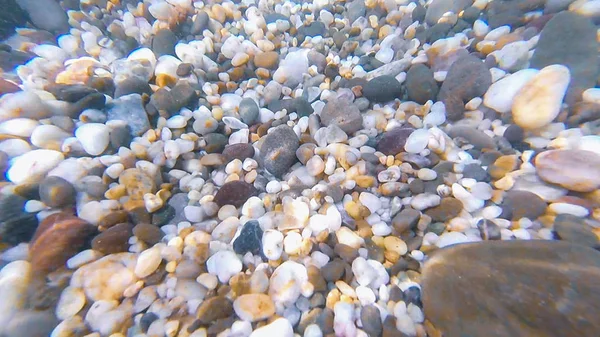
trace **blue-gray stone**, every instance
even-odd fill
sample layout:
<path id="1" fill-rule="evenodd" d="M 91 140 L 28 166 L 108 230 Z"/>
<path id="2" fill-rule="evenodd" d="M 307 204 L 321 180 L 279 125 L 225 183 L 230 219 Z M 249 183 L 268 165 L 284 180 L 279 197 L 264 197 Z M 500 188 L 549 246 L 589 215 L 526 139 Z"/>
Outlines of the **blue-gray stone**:
<path id="1" fill-rule="evenodd" d="M 245 124 L 250 125 L 254 124 L 258 120 L 259 114 L 259 108 L 256 102 L 251 98 L 245 98 L 240 102 L 239 109 L 239 114 L 241 119 Z"/>
<path id="2" fill-rule="evenodd" d="M 131 135 L 135 137 L 140 136 L 150 128 L 150 123 L 146 112 L 142 103 L 142 97 L 138 94 L 131 94 L 122 96 L 114 100 L 109 104 L 107 106 L 108 111 L 107 112 L 108 120 L 121 120 L 126 121 L 131 130 Z"/>

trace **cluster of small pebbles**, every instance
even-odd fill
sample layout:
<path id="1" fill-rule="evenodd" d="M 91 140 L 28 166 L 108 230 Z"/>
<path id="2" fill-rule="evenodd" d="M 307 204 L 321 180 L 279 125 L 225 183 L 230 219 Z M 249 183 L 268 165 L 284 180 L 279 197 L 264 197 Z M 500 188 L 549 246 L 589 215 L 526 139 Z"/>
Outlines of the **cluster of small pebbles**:
<path id="1" fill-rule="evenodd" d="M 500 336 L 600 336 L 600 252 L 600 102 L 598 48 L 600 0 L 316 0 L 312 1 L 276 0 L 207 1 L 184 0 L 15 1 L 30 18 L 29 28 L 19 28 L 0 45 L 0 194 L 0 337 L 229 337 Z"/>

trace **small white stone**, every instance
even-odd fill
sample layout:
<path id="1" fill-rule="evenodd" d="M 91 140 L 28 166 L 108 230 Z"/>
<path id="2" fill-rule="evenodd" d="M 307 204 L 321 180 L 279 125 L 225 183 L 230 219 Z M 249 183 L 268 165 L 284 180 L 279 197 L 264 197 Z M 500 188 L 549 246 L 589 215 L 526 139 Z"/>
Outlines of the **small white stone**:
<path id="1" fill-rule="evenodd" d="M 428 181 L 435 180 L 437 177 L 437 172 L 431 169 L 425 168 L 421 168 L 423 169 L 419 169 L 419 170 L 417 173 L 418 178 L 424 181 Z"/>
<path id="2" fill-rule="evenodd" d="M 84 307 L 86 302 L 86 298 L 84 292 L 80 288 L 70 287 L 66 287 L 62 292 L 56 307 L 56 317 L 62 320 L 65 320 L 74 316 Z"/>
<path id="3" fill-rule="evenodd" d="M 277 193 L 281 191 L 282 187 L 280 182 L 276 180 L 272 180 L 268 182 L 266 186 L 266 192 L 269 193 L 273 194 Z"/>
<path id="4" fill-rule="evenodd" d="M 490 86 L 484 96 L 484 105 L 493 109 L 501 113 L 506 113 L 510 111 L 515 97 L 522 87 L 534 77 L 540 71 L 536 69 L 524 69 L 501 79 Z"/>
<path id="5" fill-rule="evenodd" d="M 317 155 L 314 155 L 313 157 L 309 159 L 306 163 L 306 167 L 308 172 L 311 176 L 315 177 L 322 173 L 325 169 L 325 163 L 321 157 Z"/>
<path id="6" fill-rule="evenodd" d="M 137 277 L 142 278 L 148 276 L 154 272 L 159 266 L 162 260 L 160 248 L 157 245 L 142 252 L 138 257 L 134 272 Z"/>
<path id="7" fill-rule="evenodd" d="M 412 198 L 410 204 L 414 209 L 418 210 L 422 210 L 433 207 L 437 206 L 441 203 L 441 199 L 439 195 L 435 194 L 424 193 L 416 196 Z"/>
<path id="8" fill-rule="evenodd" d="M 20 137 L 27 138 L 31 137 L 32 133 L 39 126 L 39 122 L 35 120 L 26 118 L 14 118 L 0 123 L 0 133 L 2 134 Z"/>
<path id="9" fill-rule="evenodd" d="M 54 150 L 38 149 L 40 150 L 33 150 L 15 158 L 7 173 L 7 177 L 12 183 L 19 184 L 26 182 L 38 182 L 48 172 L 57 166 L 61 162 L 65 159 L 62 153 Z"/>
<path id="10" fill-rule="evenodd" d="M 347 227 L 342 227 L 336 231 L 336 236 L 338 243 L 347 245 L 355 249 L 359 249 L 364 241 L 359 235 Z"/>
<path id="11" fill-rule="evenodd" d="M 208 272 L 218 277 L 221 283 L 227 283 L 231 277 L 239 273 L 242 269 L 242 263 L 238 257 L 233 251 L 226 250 L 222 250 L 217 252 L 208 259 L 206 263 Z"/>
<path id="12" fill-rule="evenodd" d="M 314 288 L 308 280 L 307 270 L 305 266 L 296 262 L 290 261 L 286 261 L 279 265 L 275 270 L 271 276 L 269 284 L 269 295 L 276 304 L 286 305 L 290 305 L 295 303 L 301 295 L 308 297 L 312 295 Z"/>
<path id="13" fill-rule="evenodd" d="M 469 242 L 469 238 L 464 234 L 459 232 L 446 232 L 441 235 L 440 235 L 438 241 L 437 239 L 436 245 L 440 248 L 441 248 L 452 245 L 462 243 Z"/>
<path id="14" fill-rule="evenodd" d="M 378 197 L 368 192 L 362 192 L 359 196 L 359 200 L 361 204 L 368 208 L 371 213 L 374 213 L 381 208 L 381 202 Z"/>
<path id="15" fill-rule="evenodd" d="M 270 337 L 274 336 L 283 337 L 293 337 L 294 335 L 293 328 L 289 321 L 285 318 L 278 318 L 270 324 L 263 326 L 253 331 L 250 335 L 250 337 Z"/>
<path id="16" fill-rule="evenodd" d="M 77 128 L 75 135 L 77 139 L 82 145 L 85 151 L 89 154 L 95 156 L 100 155 L 107 147 L 110 141 L 110 132 L 109 128 L 105 125 L 100 123 L 87 123 L 89 124 L 84 124 Z"/>
<path id="17" fill-rule="evenodd" d="M 283 251 L 283 245 L 284 237 L 282 233 L 277 230 L 268 229 L 263 234 L 262 243 L 262 247 L 264 255 L 270 260 L 276 261 L 280 258 Z"/>
<path id="18" fill-rule="evenodd" d="M 265 210 L 263 200 L 257 197 L 250 197 L 244 204 L 242 208 L 242 214 L 247 217 L 251 219 L 257 219 L 265 214 Z"/>
<path id="19" fill-rule="evenodd" d="M 376 299 L 375 293 L 369 288 L 364 286 L 358 286 L 356 289 L 356 294 L 361 304 L 361 305 L 366 306 L 375 303 Z"/>
<path id="20" fill-rule="evenodd" d="M 71 136 L 71 135 L 58 127 L 53 125 L 39 125 L 32 132 L 30 140 L 33 145 L 40 148 L 51 149 L 56 150 L 60 149 L 63 141 Z"/>
<path id="21" fill-rule="evenodd" d="M 407 152 L 412 153 L 419 153 L 424 150 L 427 146 L 429 141 L 429 131 L 426 129 L 417 129 L 411 133 L 407 139 L 404 147 Z"/>
<path id="22" fill-rule="evenodd" d="M 566 203 L 561 203 L 558 202 L 550 204 L 548 211 L 557 214 L 570 214 L 579 217 L 585 217 L 589 215 L 588 209 L 582 206 Z"/>

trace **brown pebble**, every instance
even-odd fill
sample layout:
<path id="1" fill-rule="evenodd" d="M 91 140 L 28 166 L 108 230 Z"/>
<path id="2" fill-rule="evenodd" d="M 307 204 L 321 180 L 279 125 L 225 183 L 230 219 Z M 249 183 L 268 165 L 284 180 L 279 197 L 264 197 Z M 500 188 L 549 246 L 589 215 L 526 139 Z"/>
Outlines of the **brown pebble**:
<path id="1" fill-rule="evenodd" d="M 30 259 L 34 275 L 41 276 L 64 266 L 67 260 L 78 252 L 80 248 L 84 245 L 90 235 L 94 233 L 96 229 L 84 220 L 66 212 L 51 214 L 41 222 L 30 242 L 29 249 Z"/>
<path id="2" fill-rule="evenodd" d="M 334 249 L 335 253 L 348 263 L 352 263 L 353 260 L 357 257 L 358 257 L 358 253 L 357 250 L 347 245 L 343 244 L 336 244 Z"/>
<path id="3" fill-rule="evenodd" d="M 119 184 L 124 184 L 126 187 L 129 196 L 134 200 L 142 200 L 144 194 L 149 193 L 156 193 L 156 185 L 152 178 L 147 175 L 142 171 L 136 168 L 131 168 L 122 172 L 119 178 Z"/>
<path id="4" fill-rule="evenodd" d="M 209 153 L 200 158 L 200 164 L 206 166 L 220 166 L 224 164 L 225 163 L 225 159 L 223 155 L 216 153 Z"/>
<path id="5" fill-rule="evenodd" d="M 164 235 L 164 232 L 157 226 L 149 224 L 140 223 L 136 225 L 133 229 L 133 234 L 141 240 L 145 242 L 150 245 L 154 245 L 160 241 Z"/>
<path id="6" fill-rule="evenodd" d="M 126 223 L 128 220 L 128 213 L 122 210 L 118 210 L 110 213 L 101 218 L 97 224 L 99 230 L 104 231 L 113 226 L 122 223 Z"/>
<path id="7" fill-rule="evenodd" d="M 314 290 L 317 291 L 326 291 L 327 289 L 327 284 L 322 274 L 320 269 L 313 265 L 310 265 L 307 269 L 309 282 L 314 286 Z"/>
<path id="8" fill-rule="evenodd" d="M 270 51 L 266 52 L 263 52 L 256 55 L 254 59 L 254 63 L 256 67 L 261 68 L 272 69 L 276 69 L 279 63 L 279 53 L 274 51 Z"/>
<path id="9" fill-rule="evenodd" d="M 176 71 L 177 76 L 184 77 L 190 75 L 194 67 L 192 64 L 188 63 L 181 63 L 178 67 Z"/>
<path id="10" fill-rule="evenodd" d="M 126 223 L 122 223 L 114 226 L 97 235 L 92 241 L 92 248 L 101 252 L 104 254 L 111 254 L 128 251 L 129 247 L 128 241 L 132 234 L 133 229 L 133 225 Z"/>
<path id="11" fill-rule="evenodd" d="M 210 324 L 219 319 L 226 318 L 233 314 L 233 306 L 230 300 L 223 296 L 217 296 L 204 300 L 197 310 L 196 316 L 202 324 Z"/>
<path id="12" fill-rule="evenodd" d="M 214 201 L 220 206 L 228 205 L 232 205 L 236 207 L 240 207 L 251 197 L 257 194 L 257 192 L 253 185 L 247 183 L 243 181 L 232 181 L 227 183 L 222 186 L 214 197 Z"/>
<path id="13" fill-rule="evenodd" d="M 493 164 L 488 167 L 488 172 L 493 179 L 500 179 L 504 177 L 508 173 L 514 171 L 518 167 L 520 163 L 519 159 L 517 155 L 506 155 L 498 158 Z"/>
<path id="14" fill-rule="evenodd" d="M 73 186 L 69 181 L 57 176 L 48 176 L 41 181 L 39 188 L 39 192 L 41 200 L 45 204 L 50 207 L 57 208 L 73 204 L 75 200 L 75 196 L 76 192 Z"/>
<path id="15" fill-rule="evenodd" d="M 225 157 L 226 162 L 229 162 L 234 159 L 238 159 L 242 161 L 248 158 L 252 158 L 255 153 L 254 147 L 250 144 L 239 143 L 241 144 L 238 144 L 227 145 L 223 151 L 222 155 Z"/>
<path id="16" fill-rule="evenodd" d="M 438 222 L 444 222 L 449 220 L 459 215 L 463 208 L 462 202 L 452 197 L 447 197 L 449 198 L 444 198 L 438 206 L 429 209 L 424 213 L 431 217 L 433 221 Z"/>

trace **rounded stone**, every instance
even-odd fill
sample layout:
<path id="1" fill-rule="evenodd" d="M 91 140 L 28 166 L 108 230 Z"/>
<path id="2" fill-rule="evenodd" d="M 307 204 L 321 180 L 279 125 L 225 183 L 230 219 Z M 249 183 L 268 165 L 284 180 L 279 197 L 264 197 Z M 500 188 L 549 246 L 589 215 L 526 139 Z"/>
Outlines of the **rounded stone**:
<path id="1" fill-rule="evenodd" d="M 398 80 L 394 77 L 390 75 L 382 75 L 372 79 L 364 85 L 362 91 L 364 96 L 372 102 L 379 103 L 384 103 L 401 97 L 402 91 L 402 86 Z"/>
<path id="2" fill-rule="evenodd" d="M 259 116 L 259 108 L 254 99 L 250 98 L 243 98 L 239 105 L 239 114 L 242 121 L 249 126 L 254 124 L 257 120 Z"/>
<path id="3" fill-rule="evenodd" d="M 438 85 L 433 76 L 433 71 L 425 65 L 421 64 L 416 64 L 411 67 L 407 73 L 406 82 L 407 93 L 409 99 L 421 104 L 425 103 L 429 100 L 435 100 L 437 96 L 439 89 Z"/>
<path id="4" fill-rule="evenodd" d="M 264 165 L 265 169 L 275 176 L 280 177 L 297 161 L 296 152 L 299 146 L 299 140 L 292 128 L 286 125 L 282 125 L 272 129 L 266 137 L 261 148 L 260 155 Z"/>
<path id="5" fill-rule="evenodd" d="M 321 122 L 324 126 L 335 125 L 342 129 L 346 134 L 351 135 L 363 128 L 363 119 L 358 107 L 348 100 L 339 99 L 335 100 L 332 100 L 327 103 L 320 114 Z"/>
<path id="6" fill-rule="evenodd" d="M 236 299 L 233 304 L 233 308 L 237 316 L 241 318 L 243 321 L 254 322 L 266 319 L 274 315 L 275 313 L 275 305 L 269 296 L 265 294 L 245 294 Z"/>
<path id="7" fill-rule="evenodd" d="M 40 183 L 39 190 L 41 201 L 49 207 L 57 208 L 74 204 L 76 193 L 75 189 L 69 181 L 57 176 L 48 176 Z"/>
<path id="8" fill-rule="evenodd" d="M 225 184 L 220 188 L 214 198 L 214 202 L 221 207 L 225 205 L 232 205 L 236 207 L 240 207 L 251 197 L 257 194 L 257 192 L 253 185 L 247 183 L 243 181 L 232 181 Z"/>
<path id="9" fill-rule="evenodd" d="M 91 245 L 93 249 L 101 252 L 104 254 L 112 254 L 129 251 L 129 239 L 132 235 L 133 225 L 126 223 L 121 223 L 109 228 L 93 238 Z"/>
<path id="10" fill-rule="evenodd" d="M 501 217 L 507 219 L 518 220 L 522 218 L 527 218 L 531 220 L 534 220 L 545 213 L 547 206 L 546 202 L 538 196 L 538 195 L 528 191 L 521 191 L 515 190 L 506 192 L 502 204 L 502 212 Z"/>
<path id="11" fill-rule="evenodd" d="M 412 128 L 398 127 L 386 132 L 385 132 L 377 144 L 377 150 L 387 155 L 395 155 L 399 153 L 404 152 L 404 148 L 409 137 L 414 131 Z"/>
<path id="12" fill-rule="evenodd" d="M 583 150 L 552 150 L 541 153 L 535 157 L 535 167 L 540 178 L 546 182 L 558 185 L 575 192 L 591 192 L 600 187 L 600 155 L 594 152 Z"/>

